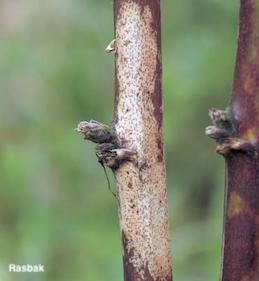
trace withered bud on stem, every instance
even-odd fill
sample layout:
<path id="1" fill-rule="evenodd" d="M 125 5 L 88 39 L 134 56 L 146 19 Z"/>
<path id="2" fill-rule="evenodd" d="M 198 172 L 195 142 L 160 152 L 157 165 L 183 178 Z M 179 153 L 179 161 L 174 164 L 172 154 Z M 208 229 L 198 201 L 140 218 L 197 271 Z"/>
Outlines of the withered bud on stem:
<path id="1" fill-rule="evenodd" d="M 235 131 L 230 111 L 228 108 L 225 110 L 220 110 L 215 108 L 211 108 L 213 109 L 209 110 L 209 115 L 211 119 L 213 125 L 206 128 L 206 135 L 210 137 L 219 141 L 226 138 L 235 136 Z"/>
<path id="2" fill-rule="evenodd" d="M 215 139 L 217 143 L 216 152 L 224 156 L 228 155 L 231 150 L 236 150 L 242 151 L 248 153 L 254 153 L 254 147 L 252 143 L 239 137 L 238 136 L 235 127 L 235 122 L 233 118 L 229 108 L 225 110 L 221 110 L 214 108 L 208 111 L 213 125 L 206 128 L 205 132 L 208 137 Z"/>
<path id="3" fill-rule="evenodd" d="M 86 139 L 91 141 L 95 143 L 113 143 L 115 146 L 117 143 L 117 139 L 114 131 L 113 128 L 106 125 L 93 120 L 88 121 L 83 121 L 79 123 L 77 128 L 74 130 L 84 135 Z"/>
<path id="4" fill-rule="evenodd" d="M 119 146 L 118 140 L 113 128 L 104 124 L 98 122 L 94 120 L 84 121 L 80 122 L 75 130 L 80 133 L 84 135 L 84 139 L 90 140 L 95 143 L 97 143 L 96 148 L 96 155 L 99 162 L 103 165 L 105 165 L 113 170 L 118 169 L 124 162 L 129 161 L 133 161 L 136 153 L 130 150 Z"/>
<path id="5" fill-rule="evenodd" d="M 129 161 L 133 161 L 136 153 L 128 149 L 120 148 L 118 148 L 114 145 L 110 143 L 104 143 L 100 144 L 97 144 L 96 149 L 96 154 L 99 162 L 100 162 L 104 164 L 114 170 L 119 168 L 124 162 Z"/>

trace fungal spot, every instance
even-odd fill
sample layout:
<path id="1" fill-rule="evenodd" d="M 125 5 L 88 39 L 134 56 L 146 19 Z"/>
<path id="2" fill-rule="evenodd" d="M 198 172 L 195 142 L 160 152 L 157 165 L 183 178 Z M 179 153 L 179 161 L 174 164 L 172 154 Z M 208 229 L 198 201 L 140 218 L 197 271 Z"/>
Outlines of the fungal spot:
<path id="1" fill-rule="evenodd" d="M 231 218 L 237 216 L 238 216 L 243 213 L 244 213 L 245 207 L 246 209 L 246 204 L 244 200 L 239 196 L 237 192 L 234 191 L 230 193 L 229 205 L 228 210 L 228 216 Z"/>
<path id="2" fill-rule="evenodd" d="M 243 137 L 252 143 L 256 143 L 257 141 L 256 129 L 255 128 L 251 128 L 249 129 L 244 133 Z"/>

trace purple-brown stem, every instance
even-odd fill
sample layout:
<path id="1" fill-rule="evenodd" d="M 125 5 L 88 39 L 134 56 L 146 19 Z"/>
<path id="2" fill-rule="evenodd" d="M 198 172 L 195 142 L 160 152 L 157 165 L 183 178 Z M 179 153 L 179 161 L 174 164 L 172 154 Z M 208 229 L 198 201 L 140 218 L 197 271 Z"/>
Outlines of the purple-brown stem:
<path id="1" fill-rule="evenodd" d="M 234 81 L 233 93 L 231 101 L 231 110 L 235 127 L 240 138 L 250 143 L 250 151 L 239 150 L 233 151 L 226 156 L 227 174 L 227 181 L 224 238 L 222 273 L 222 281 L 259 281 L 259 162 L 258 158 L 259 148 L 259 0 L 241 0 L 239 35 L 237 56 Z"/>
<path id="2" fill-rule="evenodd" d="M 225 203 L 224 226 L 222 270 L 221 281 L 259 281 L 259 160 L 258 156 L 259 150 L 259 0 L 241 0 L 239 34 L 238 47 L 234 80 L 233 93 L 230 105 L 230 109 L 224 112 L 219 110 L 214 109 L 209 112 L 214 126 L 207 127 L 206 134 L 218 141 L 217 152 L 225 156 L 226 162 L 226 182 Z"/>

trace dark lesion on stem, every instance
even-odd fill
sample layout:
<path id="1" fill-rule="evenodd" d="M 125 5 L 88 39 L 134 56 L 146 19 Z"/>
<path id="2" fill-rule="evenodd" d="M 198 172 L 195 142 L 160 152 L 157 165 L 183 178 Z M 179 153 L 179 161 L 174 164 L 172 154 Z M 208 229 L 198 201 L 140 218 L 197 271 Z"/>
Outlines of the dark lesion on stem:
<path id="1" fill-rule="evenodd" d="M 226 157 L 233 151 L 238 151 L 246 153 L 251 153 L 257 155 L 257 150 L 254 144 L 249 141 L 239 137 L 236 123 L 231 112 L 230 107 L 225 110 L 221 110 L 213 108 L 209 111 L 209 115 L 212 122 L 212 126 L 208 126 L 205 132 L 208 137 L 215 139 L 217 143 L 216 152 Z"/>
<path id="2" fill-rule="evenodd" d="M 136 153 L 133 151 L 126 148 L 120 146 L 116 133 L 113 127 L 98 122 L 94 120 L 84 121 L 80 122 L 75 130 L 76 131 L 84 135 L 84 139 L 91 141 L 96 143 L 96 155 L 99 162 L 104 166 L 104 165 L 112 169 L 113 171 L 117 169 L 124 163 L 128 161 L 133 161 L 134 157 Z"/>

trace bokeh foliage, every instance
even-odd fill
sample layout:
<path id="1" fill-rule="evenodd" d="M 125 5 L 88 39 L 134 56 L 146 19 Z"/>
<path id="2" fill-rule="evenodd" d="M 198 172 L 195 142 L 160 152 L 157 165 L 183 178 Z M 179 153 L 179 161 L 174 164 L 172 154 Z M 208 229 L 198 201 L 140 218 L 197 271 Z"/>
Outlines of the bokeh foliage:
<path id="1" fill-rule="evenodd" d="M 114 97 L 113 57 L 104 53 L 104 48 L 113 38 L 113 5 L 111 0 L 35 0 L 1 0 L 0 6 L 0 201 L 0 281 L 89 281 L 122 280 L 121 246 L 115 200 L 108 191 L 105 176 L 95 157 L 92 144 L 85 142 L 73 130 L 78 121 L 92 119 L 107 123 L 111 123 Z M 207 111 L 212 106 L 224 108 L 228 102 L 231 89 L 235 57 L 239 1 L 211 0 L 162 0 L 163 85 L 164 99 L 164 127 L 170 210 L 170 218 L 175 281 L 218 281 L 220 269 L 221 236 L 223 220 L 224 161 L 214 153 L 214 144 L 204 136 L 204 128 L 209 122 Z M 8 274 L 8 263 L 29 264 L 43 263 L 45 267 L 45 274 Z"/>

